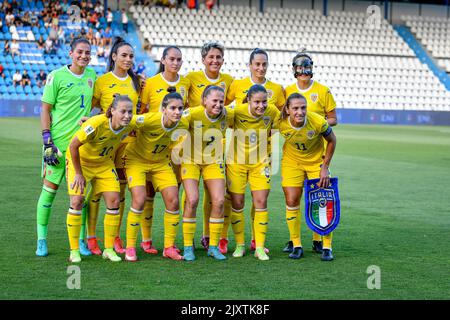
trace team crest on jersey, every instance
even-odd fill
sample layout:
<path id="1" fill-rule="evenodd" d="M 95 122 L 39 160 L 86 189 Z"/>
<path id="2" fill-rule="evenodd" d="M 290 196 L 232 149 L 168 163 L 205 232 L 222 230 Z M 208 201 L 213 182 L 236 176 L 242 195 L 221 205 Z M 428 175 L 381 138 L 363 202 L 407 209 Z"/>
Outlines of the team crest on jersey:
<path id="1" fill-rule="evenodd" d="M 221 123 L 221 129 L 222 131 L 225 130 L 226 126 L 226 120 L 223 120 Z"/>
<path id="2" fill-rule="evenodd" d="M 270 122 L 271 118 L 268 116 L 264 116 L 263 119 L 264 125 L 267 126 Z"/>
<path id="3" fill-rule="evenodd" d="M 315 131 L 313 130 L 309 130 L 307 133 L 307 135 L 308 139 L 312 139 L 314 137 Z"/>
<path id="4" fill-rule="evenodd" d="M 273 91 L 268 89 L 266 89 L 267 93 L 268 100 L 269 98 L 270 100 L 273 96 Z"/>
<path id="5" fill-rule="evenodd" d="M 313 102 L 317 102 L 318 98 L 318 93 L 312 93 L 310 96 L 311 101 Z"/>
<path id="6" fill-rule="evenodd" d="M 93 88 L 93 80 L 89 78 L 88 81 L 88 86 L 91 88 Z"/>
<path id="7" fill-rule="evenodd" d="M 184 116 L 190 115 L 188 114 L 190 113 L 189 109 L 185 109 L 182 114 Z"/>
<path id="8" fill-rule="evenodd" d="M 179 92 L 182 97 L 185 97 L 186 91 L 185 87 L 183 86 L 182 85 L 179 89 Z"/>
<path id="9" fill-rule="evenodd" d="M 226 90 L 226 83 L 224 82 L 220 82 L 219 86 L 223 89 Z"/>
<path id="10" fill-rule="evenodd" d="M 337 226 L 340 220 L 340 202 L 338 188 L 338 178 L 330 178 L 330 186 L 326 188 L 319 188 L 318 185 L 320 179 L 305 180 L 305 220 L 308 226 L 315 232 L 321 235 L 326 235 L 332 232 Z"/>
<path id="11" fill-rule="evenodd" d="M 144 123 L 144 116 L 137 116 L 136 121 L 136 123 Z"/>
<path id="12" fill-rule="evenodd" d="M 87 136 L 88 135 L 89 135 L 95 131 L 95 129 L 90 125 L 89 125 L 85 127 L 84 130 Z"/>

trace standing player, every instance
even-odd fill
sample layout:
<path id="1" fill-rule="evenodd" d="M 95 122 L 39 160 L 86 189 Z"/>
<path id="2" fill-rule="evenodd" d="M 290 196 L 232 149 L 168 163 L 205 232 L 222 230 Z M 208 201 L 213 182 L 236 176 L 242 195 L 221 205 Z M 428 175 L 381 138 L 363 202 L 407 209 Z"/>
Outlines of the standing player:
<path id="1" fill-rule="evenodd" d="M 236 241 L 236 248 L 233 254 L 234 257 L 242 257 L 245 253 L 244 218 L 245 191 L 247 183 L 249 183 L 255 210 L 255 217 L 254 222 L 256 250 L 254 255 L 260 260 L 270 260 L 264 247 L 265 239 L 268 228 L 268 219 L 267 200 L 270 189 L 270 153 L 268 149 L 268 140 L 273 123 L 278 120 L 280 112 L 276 106 L 268 103 L 267 90 L 261 85 L 252 85 L 248 91 L 246 101 L 247 103 L 236 105 L 234 109 L 234 126 L 233 141 L 227 157 L 227 188 L 231 197 L 232 205 L 231 222 Z"/>
<path id="2" fill-rule="evenodd" d="M 181 174 L 186 197 L 186 202 L 183 214 L 184 259 L 188 261 L 195 260 L 193 242 L 196 226 L 196 210 L 198 205 L 199 191 L 199 181 L 201 176 L 211 196 L 211 214 L 209 220 L 210 240 L 207 254 L 218 260 L 227 259 L 217 248 L 223 225 L 223 211 L 225 188 L 225 171 L 223 151 L 223 139 L 227 128 L 233 123 L 233 109 L 228 110 L 224 108 L 225 95 L 223 88 L 216 86 L 207 86 L 203 93 L 203 104 L 186 110 L 184 116 L 189 123 L 189 134 L 184 142 L 183 155 L 183 161 L 181 167 Z"/>
<path id="3" fill-rule="evenodd" d="M 47 240 L 48 224 L 54 199 L 65 172 L 65 152 L 72 137 L 79 128 L 79 121 L 84 117 L 89 116 L 91 109 L 91 103 L 96 75 L 94 70 L 87 67 L 90 61 L 91 47 L 88 41 L 84 38 L 75 38 L 70 46 L 71 64 L 53 71 L 48 75 L 42 99 L 41 124 L 44 149 L 43 170 L 43 188 L 37 204 L 37 232 L 38 238 L 36 256 L 48 256 Z"/>
<path id="4" fill-rule="evenodd" d="M 120 218 L 119 215 L 120 191 L 119 178 L 115 169 L 114 158 L 115 153 L 122 140 L 134 129 L 138 126 L 141 119 L 133 118 L 133 103 L 127 95 L 116 95 L 110 107 L 105 114 L 95 116 L 86 121 L 73 137 L 67 152 L 67 174 L 68 192 L 70 196 L 70 206 L 67 217 L 67 226 L 71 252 L 69 261 L 73 263 L 81 261 L 78 243 L 80 234 L 81 222 L 81 211 L 84 201 L 86 185 L 91 182 L 94 189 L 103 194 L 107 207 L 104 220 L 105 248 L 102 258 L 117 262 L 122 260 L 113 249 L 114 241 L 116 237 Z"/>
<path id="5" fill-rule="evenodd" d="M 163 256 L 175 260 L 183 260 L 174 244 L 179 224 L 179 196 L 177 180 L 170 159 L 171 150 L 170 146 L 173 142 L 178 130 L 183 130 L 185 134 L 188 127 L 187 121 L 182 116 L 184 105 L 182 96 L 176 92 L 165 95 L 161 105 L 162 112 L 151 112 L 139 117 L 143 118 L 143 123 L 137 133 L 137 138 L 127 146 L 124 157 L 127 180 L 132 196 L 132 201 L 127 220 L 127 235 L 125 260 L 130 261 L 137 261 L 136 244 L 138 229 L 143 220 L 141 216 L 143 212 L 146 200 L 146 182 L 148 175 L 156 191 L 160 191 L 165 204 L 164 221 L 164 247 Z"/>
<path id="6" fill-rule="evenodd" d="M 337 125 L 336 103 L 330 89 L 324 85 L 312 79 L 313 75 L 313 62 L 310 54 L 306 53 L 304 49 L 293 58 L 292 64 L 294 76 L 298 81 L 286 88 L 286 98 L 293 93 L 300 93 L 307 99 L 308 110 L 317 113 L 327 120 L 328 123 L 331 127 Z M 323 244 L 322 243 L 322 237 L 313 231 L 313 251 L 317 253 L 322 253 Z M 293 243 L 291 239 L 283 250 L 285 252 L 293 252 Z"/>
<path id="7" fill-rule="evenodd" d="M 108 72 L 98 78 L 95 84 L 93 103 L 93 108 L 100 108 L 102 113 L 106 112 L 113 100 L 115 94 L 126 95 L 131 99 L 133 105 L 133 114 L 136 114 L 140 90 L 140 84 L 138 76 L 134 74 L 133 70 L 134 58 L 134 51 L 131 45 L 118 36 L 113 43 L 110 54 L 108 58 Z M 124 253 L 125 251 L 122 246 L 122 242 L 120 238 L 120 229 L 125 203 L 125 196 L 126 180 L 123 168 L 123 162 L 122 157 L 126 146 L 128 142 L 133 141 L 134 137 L 129 136 L 120 144 L 115 155 L 115 165 L 120 181 L 120 196 L 119 223 L 117 237 L 114 242 L 114 248 L 117 253 Z M 96 234 L 96 227 L 99 210 L 99 203 L 101 195 L 95 188 L 92 188 L 89 199 L 88 222 L 88 246 L 93 254 L 100 255 L 101 251 L 98 245 Z"/>
<path id="8" fill-rule="evenodd" d="M 282 86 L 267 79 L 266 75 L 269 63 L 268 60 L 268 56 L 267 51 L 257 48 L 251 52 L 249 62 L 250 76 L 245 78 L 233 81 L 227 94 L 227 102 L 231 103 L 233 100 L 237 104 L 242 104 L 250 87 L 255 84 L 259 84 L 266 88 L 269 104 L 274 104 L 281 110 L 285 102 L 284 90 Z M 219 243 L 219 247 L 222 253 L 226 253 L 227 249 L 228 241 L 227 237 L 230 220 L 226 218 L 230 216 L 230 205 L 226 203 L 230 201 L 228 196 L 225 197 L 225 219 L 222 237 Z M 250 248 L 251 252 L 255 250 L 254 230 L 253 225 L 255 211 L 252 203 L 251 213 L 252 237 Z M 266 249 L 266 253 L 268 253 L 268 249 Z"/>
<path id="9" fill-rule="evenodd" d="M 156 113 L 161 111 L 162 101 L 167 94 L 175 91 L 181 95 L 183 101 L 183 105 L 186 105 L 190 85 L 190 81 L 185 77 L 179 74 L 180 69 L 183 63 L 181 50 L 176 46 L 168 46 L 163 51 L 158 73 L 154 76 L 146 80 L 146 84 L 142 93 L 142 113 L 150 112 L 151 113 Z M 155 192 L 153 185 L 148 180 L 147 187 L 147 195 L 141 219 L 141 224 L 142 240 L 141 247 L 146 253 L 153 254 L 158 254 L 157 249 L 153 246 L 152 237 L 152 232 L 153 212 Z M 177 178 L 179 178 L 179 168 L 173 165 L 173 169 L 177 171 Z M 180 179 L 176 179 L 180 182 Z"/>
<path id="10" fill-rule="evenodd" d="M 293 93 L 288 97 L 285 109 L 282 112 L 282 119 L 279 123 L 279 130 L 285 141 L 283 148 L 283 156 L 281 166 L 282 185 L 286 201 L 286 220 L 289 228 L 290 238 L 293 243 L 293 249 L 288 258 L 299 259 L 303 256 L 300 227 L 300 202 L 304 180 L 309 179 L 320 178 L 318 187 L 326 187 L 330 184 L 329 170 L 328 170 L 336 145 L 336 138 L 328 122 L 319 114 L 307 110 L 307 99 L 299 93 Z M 331 241 L 331 233 L 323 237 L 324 242 L 321 260 L 326 261 L 333 260 Z M 325 155 L 322 158 L 325 139 L 327 143 Z"/>
<path id="11" fill-rule="evenodd" d="M 202 62 L 205 66 L 204 70 L 188 73 L 187 77 L 191 82 L 191 86 L 189 91 L 188 104 L 191 107 L 202 105 L 202 96 L 203 92 L 208 85 L 213 85 L 221 87 L 224 91 L 226 97 L 231 84 L 233 81 L 233 77 L 228 74 L 221 73 L 220 70 L 224 62 L 224 46 L 220 43 L 216 41 L 211 41 L 204 44 L 201 50 Z M 203 205 L 203 213 L 204 217 L 203 222 L 203 233 L 201 241 L 202 245 L 205 249 L 208 249 L 209 243 L 209 230 L 210 204 L 211 200 L 206 186 L 204 186 Z"/>

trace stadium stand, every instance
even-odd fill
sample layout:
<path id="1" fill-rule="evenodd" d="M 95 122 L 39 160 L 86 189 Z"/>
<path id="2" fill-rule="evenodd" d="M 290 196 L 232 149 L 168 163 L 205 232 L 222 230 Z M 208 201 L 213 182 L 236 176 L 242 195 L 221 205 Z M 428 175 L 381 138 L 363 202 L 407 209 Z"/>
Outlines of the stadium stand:
<path id="1" fill-rule="evenodd" d="M 202 68 L 200 53 L 200 47 L 207 40 L 214 39 L 222 41 L 226 48 L 223 72 L 227 72 L 238 78 L 248 76 L 246 64 L 250 51 L 257 46 L 268 50 L 270 66 L 268 76 L 271 80 L 286 86 L 294 82 L 290 67 L 291 59 L 299 48 L 306 47 L 312 53 L 315 64 L 315 77 L 330 87 L 340 108 L 382 109 L 401 110 L 429 110 L 450 111 L 450 94 L 426 64 L 421 62 L 409 46 L 387 21 L 383 19 L 379 29 L 371 29 L 366 26 L 366 17 L 364 13 L 334 11 L 325 17 L 320 11 L 301 9 L 268 8 L 266 13 L 262 14 L 255 8 L 221 5 L 219 11 L 166 8 L 162 7 L 132 6 L 130 9 L 144 39 L 148 39 L 153 45 L 152 53 L 159 58 L 165 45 L 178 44 L 183 50 L 184 63 L 182 73 Z"/>

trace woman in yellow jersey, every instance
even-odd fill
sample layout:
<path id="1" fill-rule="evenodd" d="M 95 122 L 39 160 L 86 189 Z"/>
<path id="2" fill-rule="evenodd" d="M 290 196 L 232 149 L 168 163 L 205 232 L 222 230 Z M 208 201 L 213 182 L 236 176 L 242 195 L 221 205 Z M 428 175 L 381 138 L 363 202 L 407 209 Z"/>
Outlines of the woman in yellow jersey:
<path id="1" fill-rule="evenodd" d="M 147 197 L 146 182 L 149 177 L 155 189 L 161 193 L 165 204 L 164 223 L 164 247 L 163 256 L 175 260 L 182 260 L 183 258 L 175 246 L 175 240 L 179 223 L 179 210 L 178 187 L 177 179 L 173 170 L 170 156 L 171 150 L 170 146 L 175 139 L 174 135 L 181 130 L 186 133 L 188 126 L 187 122 L 182 116 L 184 105 L 182 96 L 176 92 L 165 95 L 161 105 L 162 112 L 152 112 L 142 115 L 143 122 L 137 133 L 137 138 L 126 146 L 124 158 L 127 179 L 132 196 L 132 201 L 127 220 L 127 236 L 125 261 L 137 261 L 136 248 L 136 243 L 139 226 L 142 222 L 142 215 Z"/>
<path id="2" fill-rule="evenodd" d="M 184 117 L 189 123 L 189 133 L 183 143 L 183 155 L 181 167 L 181 175 L 186 197 L 186 201 L 183 214 L 184 259 L 188 261 L 195 260 L 193 242 L 196 226 L 196 214 L 199 198 L 199 181 L 201 177 L 209 192 L 211 199 L 211 212 L 209 220 L 210 240 L 207 255 L 219 260 L 227 259 L 219 250 L 217 246 L 223 225 L 223 211 L 225 188 L 225 172 L 223 146 L 222 141 L 225 135 L 226 129 L 233 123 L 233 110 L 224 109 L 225 94 L 223 88 L 216 86 L 207 86 L 203 94 L 202 105 L 185 110 Z"/>
<path id="3" fill-rule="evenodd" d="M 160 67 L 158 73 L 154 76 L 146 80 L 146 83 L 141 96 L 142 113 L 156 113 L 161 111 L 161 105 L 164 98 L 168 93 L 176 92 L 181 95 L 184 106 L 187 102 L 188 93 L 190 86 L 190 81 L 185 77 L 179 74 L 180 69 L 183 63 L 181 50 L 176 46 L 168 46 L 163 51 L 160 63 Z M 150 181 L 147 184 L 147 196 L 142 215 L 141 226 L 142 238 L 141 247 L 146 253 L 153 254 L 159 253 L 153 244 L 152 237 L 152 233 L 153 211 L 155 191 L 153 186 Z M 181 182 L 179 175 L 179 167 L 175 165 L 173 167 L 177 176 L 177 181 Z"/>
<path id="4" fill-rule="evenodd" d="M 329 170 L 328 170 L 336 145 L 336 138 L 329 124 L 321 115 L 307 110 L 307 99 L 299 93 L 293 93 L 288 97 L 286 105 L 282 112 L 282 118 L 279 123 L 278 127 L 285 140 L 281 165 L 282 185 L 286 201 L 286 220 L 289 230 L 290 238 L 293 243 L 293 249 L 288 258 L 300 259 L 303 255 L 300 233 L 300 202 L 304 180 L 309 179 L 320 178 L 318 187 L 326 187 L 330 184 Z M 324 244 L 321 260 L 328 261 L 333 259 L 331 243 L 332 236 L 330 234 L 323 237 Z M 325 155 L 322 158 L 325 139 L 327 143 Z"/>
<path id="5" fill-rule="evenodd" d="M 308 106 L 308 110 L 317 113 L 327 120 L 328 123 L 331 127 L 337 125 L 336 103 L 330 89 L 326 86 L 312 79 L 313 75 L 313 62 L 310 54 L 303 50 L 294 57 L 292 63 L 292 68 L 294 76 L 298 81 L 286 88 L 286 97 L 296 92 L 301 94 L 306 98 Z M 317 253 L 322 253 L 322 237 L 318 234 L 313 232 L 313 251 Z M 293 244 L 290 240 L 282 251 L 291 253 L 293 249 Z"/>
<path id="6" fill-rule="evenodd" d="M 128 96 L 116 95 L 110 107 L 105 114 L 95 116 L 86 121 L 73 137 L 67 152 L 66 160 L 68 191 L 70 198 L 70 206 L 67 217 L 67 227 L 71 251 L 69 261 L 73 263 L 81 261 L 79 246 L 79 242 L 81 223 L 81 212 L 84 202 L 86 185 L 90 182 L 97 191 L 103 194 L 107 208 L 104 221 L 105 247 L 103 258 L 116 262 L 122 260 L 113 250 L 114 239 L 117 235 L 117 229 L 119 222 L 119 215 L 120 193 L 119 178 L 116 171 L 114 161 L 114 154 L 123 139 L 134 129 L 138 126 L 138 120 L 132 116 L 133 103 Z"/>
<path id="7" fill-rule="evenodd" d="M 98 78 L 95 83 L 93 100 L 92 104 L 93 108 L 99 108 L 103 114 L 106 110 L 112 101 L 115 94 L 128 95 L 133 104 L 133 114 L 136 114 L 140 91 L 140 82 L 138 76 L 134 74 L 133 70 L 134 56 L 134 51 L 131 45 L 118 36 L 112 45 L 111 52 L 108 58 L 108 72 Z M 125 200 L 125 196 L 126 180 L 123 168 L 123 162 L 122 158 L 126 144 L 135 138 L 131 135 L 121 143 L 115 155 L 115 164 L 120 181 L 120 196 L 119 217 L 120 215 L 117 237 L 114 242 L 114 248 L 117 253 L 125 253 L 120 237 L 120 227 L 124 210 Z M 100 255 L 101 251 L 98 245 L 95 232 L 99 208 L 99 202 L 101 194 L 93 187 L 89 197 L 87 227 L 88 248 L 93 254 Z"/>
<path id="8" fill-rule="evenodd" d="M 236 248 L 233 254 L 234 257 L 241 257 L 245 254 L 244 217 L 245 191 L 247 183 L 250 185 L 255 213 L 254 223 L 256 248 L 255 255 L 259 260 L 270 260 L 264 247 L 265 239 L 268 227 L 268 219 L 267 200 L 270 189 L 270 179 L 271 175 L 270 154 L 268 147 L 268 142 L 273 123 L 279 118 L 280 112 L 276 106 L 267 102 L 268 98 L 266 89 L 261 85 L 252 85 L 248 91 L 244 104 L 239 104 L 234 107 L 234 125 L 233 140 L 227 156 L 227 189 L 231 197 L 232 205 L 231 221 L 236 240 Z"/>
<path id="9" fill-rule="evenodd" d="M 266 51 L 258 48 L 255 48 L 250 55 L 249 64 L 250 76 L 245 78 L 233 81 L 227 94 L 227 104 L 235 101 L 236 104 L 241 104 L 245 98 L 250 87 L 255 84 L 260 84 L 266 88 L 268 97 L 268 103 L 276 105 L 280 111 L 285 102 L 284 90 L 282 86 L 267 79 L 266 75 L 269 63 L 268 60 L 268 55 Z M 222 236 L 219 242 L 219 248 L 223 254 L 229 250 L 227 249 L 228 241 L 227 237 L 230 219 L 225 218 L 224 226 Z M 255 211 L 252 204 L 251 212 L 252 228 L 252 238 L 250 248 L 251 252 L 255 250 L 255 245 L 253 223 Z M 232 214 L 229 212 L 230 206 L 226 202 L 231 200 L 226 195 L 225 213 L 225 217 L 228 217 Z M 266 249 L 266 253 L 269 253 L 268 249 Z"/>
<path id="10" fill-rule="evenodd" d="M 191 86 L 189 91 L 188 104 L 191 108 L 202 104 L 202 95 L 205 89 L 209 85 L 213 85 L 221 87 L 224 91 L 226 97 L 231 84 L 233 81 L 233 77 L 228 74 L 221 73 L 220 70 L 224 62 L 224 53 L 225 49 L 223 45 L 216 41 L 209 41 L 204 44 L 201 50 L 202 62 L 204 65 L 204 70 L 192 72 L 188 73 L 186 77 L 191 81 Z M 208 192 L 204 192 L 203 199 L 203 213 L 204 215 L 203 234 L 201 242 L 204 248 L 208 250 L 209 242 L 209 225 L 210 201 Z M 207 189 L 205 185 L 205 190 Z"/>

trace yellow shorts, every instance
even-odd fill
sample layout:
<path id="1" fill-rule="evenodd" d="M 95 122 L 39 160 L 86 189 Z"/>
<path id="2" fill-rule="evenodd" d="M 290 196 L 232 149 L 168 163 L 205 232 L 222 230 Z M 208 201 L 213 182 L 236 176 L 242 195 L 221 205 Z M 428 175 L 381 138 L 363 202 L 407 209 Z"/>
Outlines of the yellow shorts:
<path id="1" fill-rule="evenodd" d="M 93 189 L 99 194 L 105 192 L 120 192 L 120 185 L 118 176 L 112 160 L 110 163 L 98 166 L 82 166 L 83 175 L 86 181 L 86 186 L 91 182 Z M 80 189 L 76 192 L 71 188 L 71 184 L 73 184 L 75 175 L 75 171 L 73 166 L 72 161 L 67 159 L 66 162 L 66 179 L 68 186 L 68 195 L 81 195 L 85 196 L 86 192 L 86 187 L 83 193 L 80 193 Z"/>
<path id="2" fill-rule="evenodd" d="M 118 169 L 123 169 L 125 164 L 123 158 L 125 154 L 125 149 L 128 144 L 127 142 L 122 142 L 118 147 L 118 148 L 116 151 L 115 157 L 114 160 L 115 167 Z"/>
<path id="3" fill-rule="evenodd" d="M 199 181 L 201 176 L 204 180 L 221 179 L 225 179 L 225 165 L 222 163 L 220 163 L 201 165 L 193 163 L 182 163 L 181 168 L 181 176 L 182 180 L 191 179 Z"/>
<path id="4" fill-rule="evenodd" d="M 266 190 L 270 190 L 271 172 L 271 167 L 270 163 L 262 163 L 259 165 L 250 165 L 228 164 L 227 167 L 227 187 L 229 192 L 240 194 L 245 194 L 245 190 L 248 182 L 249 183 L 251 191 Z"/>
<path id="5" fill-rule="evenodd" d="M 314 165 L 303 165 L 295 161 L 283 158 L 281 162 L 281 183 L 282 187 L 298 187 L 303 188 L 305 178 L 306 179 L 314 179 L 320 177 L 321 163 Z"/>
<path id="6" fill-rule="evenodd" d="M 128 157 L 124 157 L 125 161 L 125 172 L 127 179 L 128 185 L 130 189 L 137 186 L 145 186 L 147 181 L 151 181 L 156 192 L 172 186 L 178 187 L 176 176 L 173 170 L 171 162 L 146 163 L 141 160 L 126 156 Z"/>

